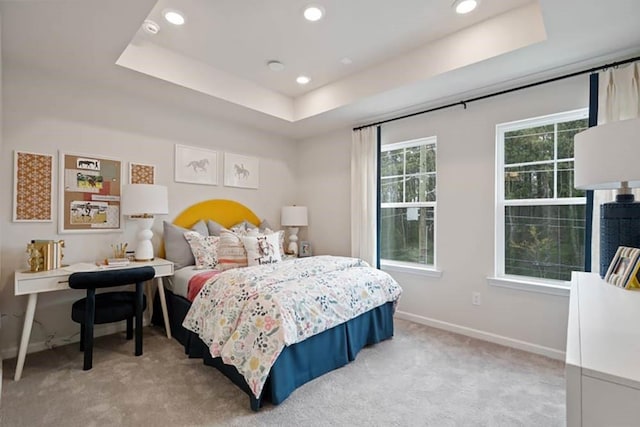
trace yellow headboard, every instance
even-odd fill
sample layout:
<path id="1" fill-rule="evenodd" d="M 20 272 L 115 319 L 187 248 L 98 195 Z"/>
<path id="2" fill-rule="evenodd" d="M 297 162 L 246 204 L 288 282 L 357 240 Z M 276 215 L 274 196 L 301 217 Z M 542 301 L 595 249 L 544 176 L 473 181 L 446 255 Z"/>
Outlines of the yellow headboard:
<path id="1" fill-rule="evenodd" d="M 246 220 L 257 226 L 261 221 L 249 208 L 235 201 L 222 199 L 212 199 L 195 204 L 187 208 L 183 211 L 174 219 L 173 224 L 186 228 L 190 228 L 200 220 L 206 220 L 211 219 L 226 228 L 229 228 L 245 220 Z M 164 244 L 162 241 L 157 255 L 164 258 Z"/>
<path id="2" fill-rule="evenodd" d="M 176 217 L 173 222 L 176 225 L 186 228 L 190 228 L 200 220 L 204 220 L 211 219 L 226 228 L 229 228 L 245 220 L 250 222 L 255 225 L 260 225 L 260 219 L 247 207 L 237 202 L 231 200 L 217 199 L 212 199 L 195 204 L 187 208 Z"/>

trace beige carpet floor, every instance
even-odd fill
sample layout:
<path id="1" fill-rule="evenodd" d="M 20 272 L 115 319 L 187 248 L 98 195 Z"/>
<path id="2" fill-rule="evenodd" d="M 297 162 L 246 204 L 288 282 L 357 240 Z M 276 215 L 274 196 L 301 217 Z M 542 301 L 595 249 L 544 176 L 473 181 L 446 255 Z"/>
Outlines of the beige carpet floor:
<path id="1" fill-rule="evenodd" d="M 203 365 L 201 360 L 188 359 L 177 341 L 170 341 L 156 328 L 145 328 L 144 356 L 133 357 L 133 341 L 124 341 L 124 335 L 118 334 L 97 339 L 94 351 L 94 369 L 86 372 L 82 371 L 82 355 L 75 344 L 28 355 L 21 382 L 13 382 L 15 359 L 5 360 L 0 419 L 1 426 L 243 426 L 248 425 L 361 426 L 563 426 L 565 420 L 564 366 L 561 362 L 397 319 L 395 338 L 364 349 L 354 362 L 304 385 L 279 406 L 268 404 L 256 414 L 249 409 L 248 397 L 216 370 Z"/>

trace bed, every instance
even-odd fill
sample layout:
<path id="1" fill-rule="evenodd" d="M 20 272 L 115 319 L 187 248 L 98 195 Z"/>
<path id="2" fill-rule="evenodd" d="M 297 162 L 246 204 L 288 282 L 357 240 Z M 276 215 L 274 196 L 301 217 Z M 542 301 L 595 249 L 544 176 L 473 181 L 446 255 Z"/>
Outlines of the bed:
<path id="1" fill-rule="evenodd" d="M 184 346 L 186 354 L 192 358 L 201 358 L 205 364 L 217 368 L 249 396 L 251 409 L 256 411 L 267 401 L 277 405 L 285 400 L 294 390 L 307 382 L 354 360 L 361 348 L 393 337 L 393 315 L 401 290 L 389 275 L 369 267 L 363 261 L 351 258 L 325 256 L 288 259 L 277 263 L 230 269 L 221 273 L 209 269 L 197 270 L 191 265 L 177 265 L 176 274 L 165 281 L 167 308 L 172 335 Z M 207 221 L 227 229 L 244 222 L 250 227 L 259 228 L 265 224 L 246 206 L 230 200 L 208 200 L 188 208 L 173 221 L 173 226 L 191 229 Z M 163 327 L 159 300 L 156 295 L 153 324 Z M 304 299 L 324 305 L 304 309 Z M 242 300 L 242 308 L 233 308 L 228 300 Z M 343 305 L 357 308 L 349 315 Z M 169 248 L 165 247 L 165 258 L 171 259 Z M 277 327 L 268 325 L 278 318 Z M 196 293 L 189 284 L 198 284 Z M 251 346 L 253 353 L 243 352 Z M 296 317 L 295 323 L 285 320 Z M 344 300 L 351 303 L 341 305 Z"/>

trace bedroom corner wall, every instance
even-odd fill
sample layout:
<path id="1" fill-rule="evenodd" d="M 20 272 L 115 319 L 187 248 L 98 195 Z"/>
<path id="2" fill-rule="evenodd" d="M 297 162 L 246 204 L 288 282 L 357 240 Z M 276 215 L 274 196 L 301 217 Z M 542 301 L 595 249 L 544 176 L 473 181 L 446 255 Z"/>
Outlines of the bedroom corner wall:
<path id="1" fill-rule="evenodd" d="M 125 219 L 123 233 L 69 235 L 57 233 L 58 207 L 58 187 L 57 168 L 58 150 L 70 153 L 101 155 L 121 159 L 123 170 L 123 181 L 128 180 L 128 165 L 130 161 L 157 165 L 156 183 L 169 187 L 169 214 L 156 219 L 154 226 L 154 246 L 158 248 L 163 220 L 171 220 L 185 208 L 196 202 L 213 198 L 233 199 L 246 205 L 273 226 L 279 228 L 281 206 L 290 203 L 296 187 L 297 149 L 293 140 L 221 121 L 214 117 L 181 110 L 171 104 L 129 95 L 116 86 L 102 87 L 94 81 L 82 81 L 16 64 L 4 62 L 3 89 L 4 116 L 3 141 L 0 146 L 0 196 L 3 200 L 0 227 L 2 269 L 0 277 L 0 312 L 4 315 L 0 339 L 0 353 L 6 357 L 15 357 L 23 320 L 27 297 L 14 297 L 13 281 L 15 269 L 26 269 L 25 248 L 30 239 L 65 239 L 64 263 L 104 259 L 110 252 L 110 244 L 127 241 L 134 247 L 136 225 Z M 11 223 L 13 153 L 15 149 L 55 155 L 54 223 Z M 82 291 L 68 291 L 40 294 L 31 339 L 30 352 L 76 341 L 79 328 L 70 318 L 71 302 L 81 297 Z M 174 149 L 175 143 L 218 150 L 219 186 L 209 186 L 174 182 Z M 222 186 L 223 151 L 259 157 L 260 181 L 258 190 Z"/>
<path id="2" fill-rule="evenodd" d="M 403 287 L 404 292 L 398 307 L 398 315 L 407 319 L 555 357 L 562 357 L 565 348 L 568 310 L 568 297 L 489 286 L 486 279 L 494 272 L 495 148 L 495 125 L 501 123 L 586 107 L 588 103 L 588 84 L 586 75 L 571 79 L 470 104 L 467 110 L 455 108 L 398 121 L 382 126 L 383 144 L 435 135 L 438 139 L 437 267 L 443 271 L 441 279 L 405 273 L 391 273 Z M 350 246 L 350 163 L 351 129 L 347 129 L 300 142 L 301 185 L 298 190 L 310 207 L 309 241 L 319 253 L 348 254 Z M 472 306 L 472 292 L 481 292 L 482 306 Z"/>

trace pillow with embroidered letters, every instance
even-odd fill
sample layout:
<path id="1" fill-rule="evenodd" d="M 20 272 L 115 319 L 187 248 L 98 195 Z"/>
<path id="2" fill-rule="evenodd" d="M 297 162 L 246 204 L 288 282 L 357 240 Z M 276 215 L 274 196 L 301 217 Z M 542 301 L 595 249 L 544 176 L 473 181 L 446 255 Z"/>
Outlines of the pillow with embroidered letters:
<path id="1" fill-rule="evenodd" d="M 282 259 L 280 249 L 280 239 L 277 233 L 263 235 L 242 237 L 242 240 L 247 253 L 247 260 L 249 266 L 269 264 L 280 262 Z"/>

